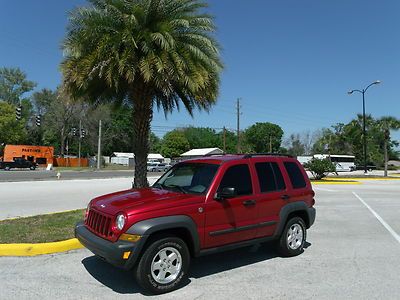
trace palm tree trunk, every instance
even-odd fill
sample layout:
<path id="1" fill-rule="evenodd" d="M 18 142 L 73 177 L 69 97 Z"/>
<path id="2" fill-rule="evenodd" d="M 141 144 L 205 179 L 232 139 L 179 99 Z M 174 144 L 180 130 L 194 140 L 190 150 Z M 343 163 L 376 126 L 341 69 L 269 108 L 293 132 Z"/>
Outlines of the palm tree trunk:
<path id="1" fill-rule="evenodd" d="M 388 141 L 385 137 L 384 142 L 384 177 L 387 177 L 388 175 Z"/>
<path id="2" fill-rule="evenodd" d="M 133 140 L 134 143 L 133 148 L 135 163 L 134 184 L 134 188 L 141 188 L 149 186 L 147 179 L 147 159 L 149 151 L 149 142 L 150 124 L 152 119 L 153 113 L 152 101 L 151 97 L 145 94 L 143 89 L 137 89 L 141 92 L 134 93 L 133 106 L 133 124 L 134 128 L 133 131 L 134 135 Z"/>

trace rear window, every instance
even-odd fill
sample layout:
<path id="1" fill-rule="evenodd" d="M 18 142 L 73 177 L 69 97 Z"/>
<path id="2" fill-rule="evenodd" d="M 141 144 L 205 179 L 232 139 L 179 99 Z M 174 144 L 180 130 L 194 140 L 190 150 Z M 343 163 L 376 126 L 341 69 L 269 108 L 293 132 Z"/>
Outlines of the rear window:
<path id="1" fill-rule="evenodd" d="M 261 163 L 256 163 L 255 165 L 258 177 L 261 193 L 281 190 L 285 190 L 285 185 L 283 177 L 279 168 L 278 164 L 273 162 L 265 162 Z"/>
<path id="2" fill-rule="evenodd" d="M 297 189 L 298 188 L 302 188 L 306 187 L 306 182 L 301 171 L 299 167 L 296 163 L 292 162 L 284 162 L 284 165 L 286 170 L 288 174 L 293 187 L 293 188 Z"/>

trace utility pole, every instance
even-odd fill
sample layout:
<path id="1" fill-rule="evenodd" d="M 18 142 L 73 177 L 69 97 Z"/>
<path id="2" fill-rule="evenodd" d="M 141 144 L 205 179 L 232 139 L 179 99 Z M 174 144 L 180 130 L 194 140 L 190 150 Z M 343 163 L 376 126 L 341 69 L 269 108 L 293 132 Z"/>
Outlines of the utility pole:
<path id="1" fill-rule="evenodd" d="M 240 98 L 238 98 L 237 101 L 237 108 L 236 106 L 237 114 L 237 153 L 241 153 L 240 140 Z"/>
<path id="2" fill-rule="evenodd" d="M 79 120 L 79 142 L 78 153 L 79 163 L 79 167 L 81 167 L 81 145 L 82 131 L 82 127 L 81 120 Z"/>
<path id="3" fill-rule="evenodd" d="M 102 122 L 103 121 L 99 120 L 99 126 L 98 143 L 98 147 L 97 164 L 97 169 L 100 169 L 101 163 L 101 143 L 102 127 Z"/>
<path id="4" fill-rule="evenodd" d="M 225 154 L 226 152 L 226 129 L 224 125 L 223 130 L 223 150 Z"/>
<path id="5" fill-rule="evenodd" d="M 269 139 L 269 152 L 272 153 L 272 137 L 270 134 Z"/>

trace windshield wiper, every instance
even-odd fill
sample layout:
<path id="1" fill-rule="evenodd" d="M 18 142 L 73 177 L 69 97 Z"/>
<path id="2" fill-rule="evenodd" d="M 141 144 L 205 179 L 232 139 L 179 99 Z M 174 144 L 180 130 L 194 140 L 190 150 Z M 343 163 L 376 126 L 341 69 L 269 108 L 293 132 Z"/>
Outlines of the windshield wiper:
<path id="1" fill-rule="evenodd" d="M 182 187 L 177 185 L 164 185 L 164 187 L 170 188 L 169 187 L 178 189 L 180 191 L 185 194 L 189 193 Z"/>

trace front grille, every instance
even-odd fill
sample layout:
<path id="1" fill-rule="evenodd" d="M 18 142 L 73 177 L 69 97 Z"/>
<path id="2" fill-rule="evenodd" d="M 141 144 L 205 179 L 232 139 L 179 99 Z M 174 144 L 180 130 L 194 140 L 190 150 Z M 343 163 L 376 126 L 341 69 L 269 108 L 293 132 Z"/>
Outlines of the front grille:
<path id="1" fill-rule="evenodd" d="M 90 208 L 87 218 L 86 217 L 85 225 L 95 233 L 103 237 L 107 238 L 111 236 L 112 236 L 111 225 L 111 217 L 109 217 L 103 214 L 98 212 L 91 209 Z"/>

